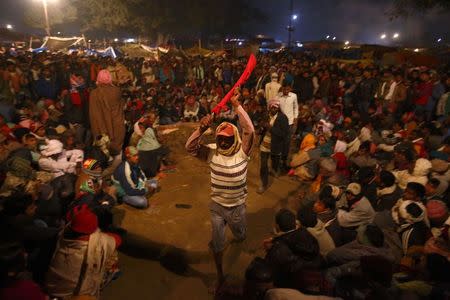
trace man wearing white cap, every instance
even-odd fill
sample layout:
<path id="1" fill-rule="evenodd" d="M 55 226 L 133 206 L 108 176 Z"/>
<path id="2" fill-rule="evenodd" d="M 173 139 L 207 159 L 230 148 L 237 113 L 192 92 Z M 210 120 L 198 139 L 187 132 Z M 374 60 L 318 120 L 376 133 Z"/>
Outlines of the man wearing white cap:
<path id="1" fill-rule="evenodd" d="M 265 87 L 265 97 L 268 102 L 273 99 L 277 98 L 281 85 L 278 81 L 278 74 L 274 72 L 274 73 L 271 74 L 271 82 L 267 83 Z"/>
<path id="2" fill-rule="evenodd" d="M 289 131 L 289 125 L 287 117 L 280 110 L 280 103 L 278 99 L 273 99 L 268 103 L 269 114 L 267 122 L 263 126 L 263 131 L 261 134 L 262 138 L 260 144 L 260 171 L 261 185 L 258 189 L 257 192 L 261 194 L 268 188 L 269 172 L 268 164 L 269 156 L 271 159 L 272 169 L 277 177 L 280 171 L 280 161 L 282 154 L 286 153 L 288 149 L 286 149 L 286 140 L 288 137 L 286 133 Z"/>
<path id="3" fill-rule="evenodd" d="M 347 203 L 347 210 L 339 209 L 337 216 L 338 221 L 341 227 L 352 227 L 354 228 L 372 223 L 375 216 L 375 212 L 372 206 L 367 198 L 363 196 L 361 192 L 361 188 L 360 184 L 356 183 L 350 183 L 347 187 L 346 191 Z"/>

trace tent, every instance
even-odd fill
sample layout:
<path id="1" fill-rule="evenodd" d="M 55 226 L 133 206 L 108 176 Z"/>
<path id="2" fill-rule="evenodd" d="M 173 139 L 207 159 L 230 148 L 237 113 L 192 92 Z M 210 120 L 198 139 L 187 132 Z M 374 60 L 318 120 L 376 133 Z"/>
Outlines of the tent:
<path id="1" fill-rule="evenodd" d="M 158 48 L 153 48 L 140 44 L 127 44 L 123 46 L 119 49 L 125 54 L 130 57 L 140 57 L 156 59 L 157 61 L 158 53 Z"/>
<path id="2" fill-rule="evenodd" d="M 197 46 L 185 50 L 185 53 L 189 56 L 197 56 L 208 57 L 212 55 L 213 55 L 214 51 L 203 48 L 201 48 Z"/>
<path id="3" fill-rule="evenodd" d="M 61 38 L 59 37 L 46 37 L 43 44 L 42 44 L 41 48 L 46 48 L 52 50 L 61 50 L 66 49 L 72 46 L 83 44 L 86 44 L 84 37 Z"/>

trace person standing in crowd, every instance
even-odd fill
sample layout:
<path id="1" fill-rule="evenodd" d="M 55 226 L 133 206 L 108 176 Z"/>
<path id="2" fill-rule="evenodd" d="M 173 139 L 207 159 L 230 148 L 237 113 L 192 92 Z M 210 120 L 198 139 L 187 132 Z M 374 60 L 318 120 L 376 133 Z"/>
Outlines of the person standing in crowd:
<path id="1" fill-rule="evenodd" d="M 210 243 L 210 247 L 213 253 L 217 271 L 217 289 L 220 289 L 225 280 L 223 268 L 223 254 L 225 247 L 225 226 L 228 225 L 236 239 L 240 241 L 245 240 L 247 231 L 246 214 L 246 209 L 245 204 L 247 196 L 247 168 L 250 152 L 253 144 L 254 136 L 254 127 L 248 115 L 244 110 L 238 101 L 240 96 L 239 92 L 236 89 L 230 101 L 239 118 L 239 124 L 242 129 L 242 138 L 237 127 L 230 123 L 224 122 L 219 125 L 216 130 L 216 150 L 210 161 L 211 173 L 211 200 L 210 207 L 212 231 L 212 239 Z M 200 139 L 202 135 L 210 126 L 212 122 L 212 117 L 208 115 L 201 120 L 200 127 L 191 135 L 186 143 L 186 150 L 193 155 L 199 155 L 201 148 Z"/>
<path id="2" fill-rule="evenodd" d="M 111 75 L 108 70 L 101 70 L 98 75 L 97 80 L 97 88 L 90 93 L 89 108 L 90 124 L 93 137 L 96 137 L 105 133 L 110 139 L 110 154 L 120 160 L 120 156 L 125 138 L 125 125 L 124 112 L 123 108 L 124 104 L 122 101 L 120 88 L 113 85 Z"/>
<path id="3" fill-rule="evenodd" d="M 298 95 L 298 99 L 300 103 L 305 103 L 313 98 L 314 86 L 308 70 L 304 70 L 303 72 L 297 71 L 299 74 L 295 76 L 294 81 L 294 92 Z"/>
<path id="4" fill-rule="evenodd" d="M 277 97 L 281 87 L 281 85 L 278 81 L 278 74 L 274 72 L 274 73 L 271 74 L 271 82 L 267 83 L 265 86 L 265 95 L 266 101 L 269 101 L 274 99 Z"/>
<path id="5" fill-rule="evenodd" d="M 354 101 L 356 101 L 356 106 L 360 114 L 366 116 L 370 105 L 373 103 L 373 99 L 375 95 L 377 87 L 377 83 L 376 79 L 372 77 L 372 70 L 366 68 L 363 72 L 363 78 L 355 90 L 355 94 Z"/>
<path id="6" fill-rule="evenodd" d="M 435 108 L 428 104 L 433 102 L 432 101 L 433 87 L 433 83 L 430 79 L 430 75 L 426 70 L 420 74 L 420 81 L 416 87 L 414 91 L 415 95 L 415 99 L 414 99 L 416 107 L 417 112 L 425 113 L 428 121 L 431 117 L 432 110 Z"/>
<path id="7" fill-rule="evenodd" d="M 286 152 L 282 153 L 282 168 L 287 168 L 287 161 L 290 148 L 291 139 L 293 134 L 296 130 L 297 123 L 297 119 L 299 114 L 299 110 L 297 96 L 295 93 L 291 92 L 291 86 L 285 83 L 284 83 L 281 89 L 281 93 L 279 94 L 277 99 L 280 101 L 280 110 L 287 116 L 289 125 L 289 130 L 287 133 L 287 137 L 285 140 L 286 144 L 284 148 Z"/>
<path id="8" fill-rule="evenodd" d="M 269 120 L 267 120 L 262 129 L 260 147 L 260 171 L 261 185 L 257 191 L 260 195 L 267 190 L 269 182 L 269 169 L 268 165 L 269 157 L 271 158 L 271 166 L 275 177 L 278 177 L 280 173 L 280 161 L 283 154 L 287 152 L 285 148 L 287 144 L 285 140 L 287 137 L 286 132 L 289 132 L 289 122 L 285 114 L 280 111 L 280 101 L 275 99 L 269 102 Z"/>

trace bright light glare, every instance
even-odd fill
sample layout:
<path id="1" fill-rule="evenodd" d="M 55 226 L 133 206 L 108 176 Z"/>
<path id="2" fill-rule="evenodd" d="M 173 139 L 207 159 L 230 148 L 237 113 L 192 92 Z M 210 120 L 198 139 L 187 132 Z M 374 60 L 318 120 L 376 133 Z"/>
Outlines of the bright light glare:
<path id="1" fill-rule="evenodd" d="M 437 41 L 438 43 L 442 41 L 442 38 L 438 38 Z"/>
<path id="2" fill-rule="evenodd" d="M 350 41 L 346 41 L 345 44 L 345 45 L 349 45 L 350 43 Z"/>
<path id="3" fill-rule="evenodd" d="M 336 40 L 336 37 L 333 37 L 333 40 Z"/>
<path id="4" fill-rule="evenodd" d="M 326 39 L 329 39 L 331 37 L 328 35 L 327 34 Z"/>
<path id="5" fill-rule="evenodd" d="M 299 15 L 294 14 L 292 17 L 293 20 L 297 20 L 298 16 Z"/>
<path id="6" fill-rule="evenodd" d="M 119 40 L 120 39 L 116 38 L 115 37 L 114 42 L 118 42 Z"/>
<path id="7" fill-rule="evenodd" d="M 419 52 L 419 49 L 417 48 L 413 50 L 415 51 L 413 52 Z"/>
<path id="8" fill-rule="evenodd" d="M 303 47 L 303 44 L 299 42 L 297 43 L 297 47 Z"/>
<path id="9" fill-rule="evenodd" d="M 397 39 L 399 37 L 399 33 L 394 33 L 393 38 L 393 39 Z"/>
<path id="10" fill-rule="evenodd" d="M 11 24 L 7 24 L 6 27 L 8 29 L 13 29 L 13 26 Z"/>
<path id="11" fill-rule="evenodd" d="M 380 37 L 381 39 L 385 39 L 386 38 L 386 34 L 382 34 Z"/>
<path id="12" fill-rule="evenodd" d="M 241 41 L 239 41 L 238 44 L 240 46 L 244 43 Z"/>

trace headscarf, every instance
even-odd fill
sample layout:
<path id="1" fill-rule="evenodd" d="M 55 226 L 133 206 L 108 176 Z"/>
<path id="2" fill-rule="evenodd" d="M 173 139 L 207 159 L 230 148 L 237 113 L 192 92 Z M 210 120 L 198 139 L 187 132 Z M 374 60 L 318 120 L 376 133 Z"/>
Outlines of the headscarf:
<path id="1" fill-rule="evenodd" d="M 303 139 L 301 144 L 300 147 L 300 151 L 307 151 L 315 148 L 316 144 L 316 137 L 312 134 L 307 134 Z"/>
<path id="2" fill-rule="evenodd" d="M 220 132 L 224 130 L 228 127 L 231 126 L 233 130 L 234 134 L 234 141 L 231 147 L 227 149 L 221 149 L 217 144 L 217 150 L 215 151 L 225 156 L 229 156 L 233 155 L 239 151 L 241 147 L 241 139 L 239 133 L 238 128 L 232 124 L 228 122 L 223 122 L 217 127 L 216 132 L 216 137 Z"/>
<path id="3" fill-rule="evenodd" d="M 97 80 L 97 85 L 101 84 L 108 85 L 112 85 L 112 78 L 111 74 L 107 69 L 103 69 L 98 73 Z"/>
<path id="4" fill-rule="evenodd" d="M 393 220 L 399 225 L 401 230 L 415 223 L 421 222 L 423 221 L 429 227 L 429 220 L 428 220 L 426 207 L 420 202 L 408 200 L 400 200 L 393 208 L 391 213 Z M 407 208 L 410 204 L 414 204 L 418 206 L 421 210 L 421 214 L 419 216 L 415 217 L 409 213 L 408 214 Z M 401 219 L 403 219 L 403 224 L 401 220 Z"/>

